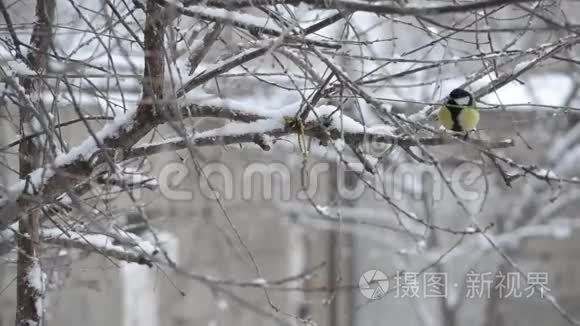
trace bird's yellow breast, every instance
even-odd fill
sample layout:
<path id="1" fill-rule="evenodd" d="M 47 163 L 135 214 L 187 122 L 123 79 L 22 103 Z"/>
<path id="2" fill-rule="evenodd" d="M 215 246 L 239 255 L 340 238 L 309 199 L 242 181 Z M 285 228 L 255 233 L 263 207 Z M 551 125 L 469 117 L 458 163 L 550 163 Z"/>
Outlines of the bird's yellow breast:
<path id="1" fill-rule="evenodd" d="M 447 129 L 459 132 L 464 132 L 474 130 L 477 126 L 479 122 L 480 115 L 478 109 L 472 106 L 454 107 L 450 108 L 444 104 L 440 109 L 438 113 L 438 117 L 441 124 Z"/>
<path id="2" fill-rule="evenodd" d="M 442 106 L 439 111 L 438 114 L 438 118 L 441 124 L 442 125 L 447 129 L 452 130 L 453 128 L 454 123 L 451 112 L 449 110 L 446 106 Z"/>
<path id="3" fill-rule="evenodd" d="M 467 107 L 462 109 L 458 117 L 459 124 L 464 131 L 471 131 L 476 129 L 480 119 L 480 115 L 478 110 L 472 107 Z"/>

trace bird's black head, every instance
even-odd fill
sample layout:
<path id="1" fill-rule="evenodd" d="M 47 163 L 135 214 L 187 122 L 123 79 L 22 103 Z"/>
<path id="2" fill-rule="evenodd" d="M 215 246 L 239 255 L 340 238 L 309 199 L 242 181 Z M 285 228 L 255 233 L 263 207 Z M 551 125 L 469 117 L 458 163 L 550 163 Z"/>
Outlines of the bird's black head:
<path id="1" fill-rule="evenodd" d="M 458 105 L 472 105 L 473 103 L 473 95 L 469 92 L 463 89 L 459 88 L 452 90 L 449 95 L 448 100 L 450 103 Z"/>

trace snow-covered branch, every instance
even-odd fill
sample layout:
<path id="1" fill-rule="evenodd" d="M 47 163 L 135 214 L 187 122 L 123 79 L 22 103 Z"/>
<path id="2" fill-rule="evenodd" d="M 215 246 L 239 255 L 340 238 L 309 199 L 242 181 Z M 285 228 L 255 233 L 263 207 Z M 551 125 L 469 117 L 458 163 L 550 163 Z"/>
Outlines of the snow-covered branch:
<path id="1" fill-rule="evenodd" d="M 136 146 L 126 151 L 123 155 L 126 159 L 150 155 L 162 152 L 184 149 L 189 144 L 200 146 L 226 145 L 240 143 L 253 143 L 268 151 L 270 147 L 269 143 L 277 138 L 294 134 L 300 135 L 301 131 L 286 122 L 283 118 L 275 117 L 268 118 L 252 114 L 240 113 L 239 117 L 243 117 L 242 121 L 249 121 L 256 117 L 264 118 L 264 119 L 249 123 L 240 122 L 227 124 L 223 127 L 193 134 L 186 138 L 180 137 L 167 139 L 161 142 Z M 348 145 L 357 146 L 368 142 L 390 144 L 394 144 L 405 147 L 413 147 L 419 144 L 426 146 L 436 146 L 452 144 L 458 142 L 453 136 L 444 134 L 440 136 L 412 139 L 408 137 L 392 135 L 384 132 L 384 127 L 366 127 L 348 117 L 339 118 L 337 114 L 332 115 L 337 109 L 332 106 L 323 106 L 316 109 L 319 118 L 318 122 L 313 114 L 304 126 L 304 135 L 319 139 L 323 145 L 329 140 L 343 139 Z M 505 148 L 514 146 L 513 140 L 507 139 L 496 141 L 488 141 L 471 139 L 466 141 L 473 145 L 488 148 Z M 215 112 L 225 115 L 228 110 L 222 110 L 214 107 Z M 292 119 L 292 116 L 286 116 L 286 119 Z M 323 121 L 330 122 L 327 126 Z"/>
<path id="2" fill-rule="evenodd" d="M 195 0 L 186 0 L 184 4 L 189 5 L 205 3 L 210 6 L 226 8 L 234 8 L 255 7 L 280 4 L 295 5 L 302 3 L 311 5 L 317 8 L 326 9 L 335 9 L 370 12 L 380 14 L 409 15 L 415 16 L 432 15 L 436 15 L 460 12 L 474 11 L 491 7 L 532 1 L 528 0 L 493 0 L 473 2 L 464 4 L 433 6 L 427 6 L 417 7 L 392 5 L 381 2 L 368 2 L 353 0 L 336 0 L 332 1 L 316 0 L 238 0 L 234 1 L 224 0 L 211 0 L 207 1 Z"/>
<path id="3" fill-rule="evenodd" d="M 68 231 L 66 236 L 60 229 L 52 228 L 46 228 L 41 230 L 41 241 L 45 243 L 57 245 L 64 248 L 72 248 L 84 250 L 88 252 L 95 252 L 108 257 L 124 261 L 147 265 L 151 266 L 153 262 L 158 260 L 159 249 L 149 242 L 141 239 L 136 235 L 125 232 L 119 233 L 119 237 L 124 240 L 121 246 L 119 239 L 101 234 L 85 234 L 78 232 Z"/>

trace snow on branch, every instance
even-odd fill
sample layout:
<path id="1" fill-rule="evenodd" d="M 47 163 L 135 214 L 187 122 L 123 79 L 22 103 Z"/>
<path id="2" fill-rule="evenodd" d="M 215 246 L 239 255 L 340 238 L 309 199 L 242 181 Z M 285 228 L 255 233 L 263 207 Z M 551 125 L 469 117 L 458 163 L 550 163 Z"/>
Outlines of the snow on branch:
<path id="1" fill-rule="evenodd" d="M 431 6 L 427 5 L 419 7 L 390 5 L 382 1 L 333 0 L 332 1 L 318 0 L 238 0 L 234 1 L 224 0 L 209 0 L 205 1 L 197 0 L 189 0 L 184 2 L 186 5 L 199 4 L 206 4 L 210 6 L 232 8 L 255 7 L 270 5 L 282 4 L 291 5 L 308 4 L 320 9 L 337 9 L 370 12 L 380 14 L 411 15 L 435 15 L 462 12 L 474 11 L 491 7 L 527 2 L 534 2 L 530 0 L 499 0 L 477 1 L 466 3 L 467 4 Z"/>
<path id="2" fill-rule="evenodd" d="M 303 44 L 313 45 L 337 49 L 342 46 L 334 44 L 305 37 L 306 36 L 298 36 L 299 32 L 290 30 L 284 31 L 275 23 L 273 17 L 261 17 L 248 14 L 231 11 L 220 8 L 194 5 L 186 8 L 179 4 L 165 0 L 155 0 L 155 2 L 171 10 L 174 10 L 183 15 L 202 19 L 219 23 L 228 24 L 248 30 L 252 35 L 264 34 L 272 36 L 283 36 L 283 40 L 297 42 Z"/>
<path id="3" fill-rule="evenodd" d="M 177 106 L 180 110 L 181 118 L 194 117 L 210 117 L 230 119 L 234 121 L 249 122 L 268 118 L 271 110 L 265 109 L 260 109 L 254 105 L 249 105 L 245 103 L 234 100 L 220 98 L 215 95 L 208 94 L 202 91 L 197 90 L 186 94 L 177 100 Z"/>
<path id="4" fill-rule="evenodd" d="M 271 138 L 280 137 L 289 134 L 281 120 L 268 119 L 266 120 L 261 120 L 251 123 L 231 123 L 221 128 L 212 129 L 204 132 L 197 133 L 186 138 L 182 137 L 178 137 L 167 139 L 162 142 L 152 143 L 134 147 L 128 150 L 124 153 L 124 157 L 128 159 L 150 155 L 162 152 L 171 151 L 187 148 L 188 144 L 199 146 L 210 146 L 249 143 L 254 143 L 266 150 L 270 149 L 269 143 Z"/>
<path id="5" fill-rule="evenodd" d="M 18 222 L 16 222 L 8 228 L 2 231 L 0 231 L 0 256 L 2 256 L 7 253 L 11 251 L 14 247 L 15 235 L 16 230 L 18 230 Z"/>
<path id="6" fill-rule="evenodd" d="M 276 25 L 272 19 L 256 16 L 249 14 L 230 11 L 222 8 L 215 8 L 195 5 L 185 8 L 177 2 L 164 0 L 154 0 L 159 4 L 165 7 L 175 10 L 179 13 L 186 16 L 200 18 L 206 20 L 214 21 L 220 23 L 226 23 L 235 26 L 245 28 L 253 34 L 263 33 L 276 36 L 279 36 L 281 32 L 280 28 Z"/>
<path id="7" fill-rule="evenodd" d="M 395 136 L 386 131 L 384 126 L 367 127 L 347 116 L 342 117 L 337 112 L 337 108 L 330 105 L 323 105 L 314 110 L 315 114 L 311 114 L 304 124 L 302 130 L 293 123 L 295 114 L 294 109 L 277 110 L 270 113 L 268 119 L 264 111 L 263 119 L 249 123 L 239 122 L 229 123 L 222 127 L 196 133 L 187 137 L 178 137 L 167 139 L 161 142 L 153 143 L 137 146 L 125 151 L 123 157 L 127 159 L 155 154 L 161 152 L 172 151 L 186 148 L 188 144 L 199 146 L 206 146 L 248 143 L 254 143 L 265 150 L 269 150 L 271 140 L 285 136 L 304 133 L 303 134 L 319 139 L 323 145 L 330 139 L 334 140 L 342 139 L 349 145 L 356 146 L 366 142 L 396 144 L 405 147 L 411 147 L 419 145 L 432 146 L 447 145 L 458 141 L 450 135 L 418 138 L 414 139 L 402 136 Z M 510 139 L 501 140 L 493 142 L 474 139 L 469 139 L 467 143 L 488 148 L 505 148 L 513 146 L 514 142 Z"/>
<path id="8" fill-rule="evenodd" d="M 106 235 L 98 234 L 85 234 L 78 232 L 68 231 L 68 236 L 64 234 L 60 229 L 54 228 L 46 228 L 41 230 L 41 241 L 46 243 L 93 252 L 97 252 L 107 257 L 114 258 L 119 260 L 152 266 L 152 263 L 158 259 L 156 256 L 159 252 L 159 249 L 149 242 L 142 239 L 135 235 L 124 232 L 120 235 L 122 239 L 121 243 L 130 243 L 130 245 L 126 245 L 116 244 L 119 240 Z"/>
<path id="9" fill-rule="evenodd" d="M 68 172 L 77 174 L 77 177 L 88 176 L 91 170 L 89 164 L 89 160 L 96 154 L 99 149 L 98 143 L 107 143 L 112 144 L 114 140 L 118 139 L 120 135 L 127 132 L 134 124 L 133 120 L 136 114 L 136 109 L 128 111 L 125 115 L 120 115 L 114 120 L 105 125 L 101 130 L 96 133 L 95 138 L 89 137 L 83 142 L 66 153 L 59 154 L 53 162 L 35 170 L 29 174 L 26 178 L 19 181 L 14 184 L 7 189 L 7 193 L 4 197 L 0 198 L 0 221 L 3 225 L 7 225 L 15 221 L 18 215 L 17 208 L 26 208 L 35 204 L 29 201 L 33 199 L 22 200 L 22 195 L 35 195 L 41 193 L 47 189 L 54 195 L 60 195 L 67 188 L 66 184 L 60 183 L 50 188 L 51 183 L 56 182 L 57 171 L 67 168 L 72 170 Z M 62 178 L 72 178 L 70 175 Z M 50 191 L 54 189 L 59 191 Z"/>

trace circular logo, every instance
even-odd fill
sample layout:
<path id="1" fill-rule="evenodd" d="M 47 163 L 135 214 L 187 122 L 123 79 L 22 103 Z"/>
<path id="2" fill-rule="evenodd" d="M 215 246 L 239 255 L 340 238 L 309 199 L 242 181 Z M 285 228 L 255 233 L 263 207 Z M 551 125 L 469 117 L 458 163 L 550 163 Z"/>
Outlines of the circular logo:
<path id="1" fill-rule="evenodd" d="M 377 270 L 369 270 L 362 275 L 359 280 L 359 288 L 363 296 L 368 299 L 373 300 L 377 300 L 382 298 L 387 292 L 389 285 L 388 276 L 381 271 Z"/>

